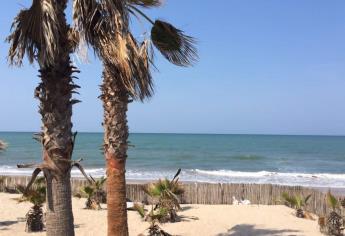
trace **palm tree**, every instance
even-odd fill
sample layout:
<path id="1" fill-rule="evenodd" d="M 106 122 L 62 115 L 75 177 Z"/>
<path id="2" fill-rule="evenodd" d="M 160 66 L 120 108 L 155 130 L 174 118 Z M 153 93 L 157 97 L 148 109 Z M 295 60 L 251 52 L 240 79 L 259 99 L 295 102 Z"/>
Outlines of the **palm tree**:
<path id="1" fill-rule="evenodd" d="M 18 202 L 28 201 L 33 204 L 33 205 L 26 215 L 26 227 L 25 231 L 28 232 L 36 232 L 43 231 L 44 227 L 43 218 L 43 211 L 42 207 L 44 203 L 46 200 L 46 191 L 45 180 L 42 176 L 41 178 L 36 179 L 33 185 L 33 187 L 27 190 L 24 186 L 17 186 L 17 188 L 23 195 L 22 197 L 18 199 Z"/>
<path id="2" fill-rule="evenodd" d="M 328 191 L 327 196 L 327 203 L 328 205 L 331 209 L 332 210 L 327 217 L 326 223 L 327 231 L 328 235 L 334 235 L 336 236 L 343 235 L 342 231 L 344 222 L 342 218 L 337 212 L 337 211 L 339 208 L 339 202 L 337 198 L 333 195 L 332 195 L 330 191 Z"/>
<path id="3" fill-rule="evenodd" d="M 296 209 L 296 217 L 301 218 L 305 218 L 306 216 L 304 209 L 306 207 L 311 196 L 311 194 L 310 194 L 306 197 L 299 195 L 295 195 L 291 196 L 287 193 L 285 191 L 282 195 L 286 205 L 288 205 L 288 206 Z"/>
<path id="4" fill-rule="evenodd" d="M 8 57 L 10 64 L 20 66 L 22 64 L 25 53 L 30 63 L 38 62 L 39 68 L 39 76 L 41 80 L 35 91 L 35 97 L 40 100 L 39 112 L 42 118 L 42 130 L 40 139 L 43 146 L 43 163 L 39 165 L 24 165 L 19 167 L 36 167 L 33 176 L 33 180 L 37 175 L 42 170 L 46 179 L 47 187 L 47 212 L 46 217 L 47 223 L 46 227 L 48 236 L 74 235 L 74 230 L 71 197 L 70 172 L 72 164 L 71 159 L 73 147 L 73 143 L 72 124 L 71 120 L 72 114 L 72 105 L 79 101 L 72 99 L 72 94 L 78 86 L 73 83 L 72 78 L 72 74 L 78 70 L 70 62 L 70 54 L 75 46 L 75 41 L 65 17 L 64 11 L 66 8 L 67 0 L 33 0 L 32 4 L 30 8 L 21 10 L 14 20 L 11 33 L 7 40 L 10 44 L 10 48 Z"/>
<path id="5" fill-rule="evenodd" d="M 103 188 L 103 186 L 106 180 L 106 178 L 102 177 L 100 179 L 96 180 L 90 176 L 92 181 L 91 180 L 91 184 L 84 186 L 81 190 L 83 194 L 87 196 L 87 200 L 85 204 L 86 208 L 86 209 L 99 210 L 101 209 L 101 207 L 100 203 L 103 203 L 103 199 L 105 196 Z"/>
<path id="6" fill-rule="evenodd" d="M 167 178 L 163 179 L 159 179 L 156 183 L 149 184 L 144 190 L 148 195 L 158 201 L 154 209 L 159 209 L 163 210 L 162 213 L 166 212 L 163 216 L 158 219 L 162 223 L 170 221 L 171 222 L 177 222 L 178 218 L 176 211 L 181 209 L 179 202 L 179 196 L 184 193 L 183 187 L 179 184 L 178 180 L 178 176 L 182 170 L 180 168 L 172 180 L 168 180 Z"/>
<path id="7" fill-rule="evenodd" d="M 126 192 L 125 169 L 128 145 L 128 138 L 127 111 L 129 102 L 136 99 L 141 101 L 153 95 L 153 83 L 150 71 L 150 65 L 153 61 L 152 54 L 152 44 L 160 51 L 165 58 L 174 64 L 181 66 L 190 66 L 197 58 L 196 48 L 194 46 L 195 40 L 191 37 L 187 36 L 180 30 L 168 23 L 160 20 L 153 21 L 137 7 L 147 8 L 160 6 L 161 2 L 157 0 L 137 0 L 113 1 L 80 0 L 74 0 L 74 20 L 77 30 L 93 48 L 104 64 L 103 77 L 103 83 L 101 87 L 101 98 L 103 102 L 104 116 L 104 153 L 106 162 L 107 176 L 108 235 L 128 235 L 126 204 Z M 129 26 L 130 15 L 144 18 L 152 25 L 150 38 L 139 43 L 131 33 Z"/>

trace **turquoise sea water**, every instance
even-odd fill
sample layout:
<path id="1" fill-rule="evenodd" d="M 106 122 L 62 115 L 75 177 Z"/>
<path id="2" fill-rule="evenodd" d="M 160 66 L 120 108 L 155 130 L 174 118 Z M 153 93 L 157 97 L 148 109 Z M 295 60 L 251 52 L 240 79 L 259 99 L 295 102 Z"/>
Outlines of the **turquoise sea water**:
<path id="1" fill-rule="evenodd" d="M 236 135 L 180 134 L 130 134 L 130 142 L 135 147 L 130 147 L 127 168 L 127 178 L 134 180 L 146 180 L 172 176 L 178 168 L 182 168 L 181 180 L 216 182 L 235 182 L 268 183 L 328 187 L 345 187 L 345 137 L 335 136 L 289 136 L 267 135 Z M 10 144 L 7 151 L 0 153 L 0 174 L 6 174 L 17 175 L 30 174 L 30 170 L 18 170 L 15 164 L 39 162 L 41 158 L 41 148 L 39 143 L 32 139 L 33 133 L 0 132 L 0 138 Z M 104 175 L 104 161 L 101 151 L 102 133 L 78 133 L 74 154 L 74 159 L 83 158 L 83 163 L 89 173 L 95 176 Z M 71 175 L 79 175 L 76 170 Z"/>

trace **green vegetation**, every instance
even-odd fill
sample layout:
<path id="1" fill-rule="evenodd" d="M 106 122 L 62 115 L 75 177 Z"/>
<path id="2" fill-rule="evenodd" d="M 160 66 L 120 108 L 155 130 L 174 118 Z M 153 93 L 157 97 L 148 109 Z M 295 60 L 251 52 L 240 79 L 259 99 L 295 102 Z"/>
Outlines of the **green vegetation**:
<path id="1" fill-rule="evenodd" d="M 17 188 L 23 195 L 18 199 L 18 202 L 22 202 L 27 201 L 33 204 L 33 206 L 28 212 L 26 215 L 26 227 L 25 231 L 28 232 L 36 232 L 43 231 L 44 227 L 43 218 L 43 211 L 42 207 L 44 203 L 46 200 L 46 190 L 45 179 L 46 178 L 42 177 L 41 178 L 37 178 L 34 183 L 30 189 L 26 189 L 25 187 L 21 186 L 17 186 Z"/>
<path id="2" fill-rule="evenodd" d="M 144 205 L 139 204 L 135 203 L 133 208 L 135 209 L 144 220 L 150 222 L 150 227 L 148 228 L 149 236 L 170 236 L 170 234 L 166 232 L 159 227 L 158 223 L 174 222 L 178 221 L 178 217 L 176 212 L 181 209 L 179 202 L 179 197 L 184 191 L 184 190 L 178 181 L 180 181 L 178 177 L 181 172 L 181 169 L 179 169 L 172 180 L 169 180 L 166 178 L 162 180 L 160 179 L 155 183 L 149 184 L 144 190 L 156 203 L 150 207 L 152 208 L 147 214 Z"/>
<path id="3" fill-rule="evenodd" d="M 106 178 L 102 177 L 101 178 L 96 180 L 90 176 L 91 178 L 92 183 L 89 185 L 85 186 L 81 188 L 81 195 L 87 196 L 87 200 L 85 204 L 86 209 L 98 210 L 102 209 L 100 203 L 104 203 L 105 201 L 105 191 L 103 190 L 103 186 L 106 180 Z"/>
<path id="4" fill-rule="evenodd" d="M 337 198 L 333 195 L 332 195 L 330 191 L 328 191 L 327 196 L 327 201 L 328 205 L 332 210 L 328 215 L 326 218 L 326 232 L 328 235 L 332 235 L 337 236 L 343 235 L 342 230 L 343 232 L 344 221 L 340 215 L 337 211 L 338 209 L 339 211 L 340 203 Z"/>
<path id="5" fill-rule="evenodd" d="M 179 195 L 183 194 L 184 190 L 178 181 L 180 181 L 178 177 L 182 169 L 179 169 L 171 181 L 167 179 L 159 180 L 155 183 L 149 184 L 144 190 L 150 197 L 157 201 L 157 203 L 154 208 L 148 216 L 152 218 L 156 218 L 161 222 L 175 222 L 178 220 L 177 211 L 181 209 L 179 203 Z"/>
<path id="6" fill-rule="evenodd" d="M 299 195 L 289 195 L 288 193 L 284 192 L 282 195 L 283 201 L 284 199 L 284 204 L 292 208 L 296 209 L 296 216 L 299 218 L 304 218 L 306 217 L 305 210 L 304 208 L 306 207 L 311 196 L 311 195 L 306 196 L 306 197 Z"/>

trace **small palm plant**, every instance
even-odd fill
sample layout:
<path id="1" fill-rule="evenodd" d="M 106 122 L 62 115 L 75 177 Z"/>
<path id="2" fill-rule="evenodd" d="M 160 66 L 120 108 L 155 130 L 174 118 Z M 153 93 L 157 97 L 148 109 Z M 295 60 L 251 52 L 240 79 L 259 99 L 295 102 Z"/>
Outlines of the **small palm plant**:
<path id="1" fill-rule="evenodd" d="M 305 218 L 306 214 L 305 215 L 304 208 L 306 207 L 311 196 L 311 194 L 310 194 L 306 197 L 299 195 L 292 195 L 292 196 L 285 192 L 282 194 L 282 198 L 283 198 L 286 205 L 288 205 L 288 206 L 296 209 L 296 217 L 301 218 Z"/>
<path id="2" fill-rule="evenodd" d="M 171 236 L 171 235 L 159 227 L 158 223 L 162 221 L 163 218 L 166 218 L 168 212 L 167 212 L 166 208 L 160 208 L 154 209 L 153 206 L 151 210 L 147 215 L 145 209 L 143 205 L 136 203 L 135 203 L 133 208 L 137 211 L 142 218 L 150 222 L 150 225 L 148 229 L 148 236 Z"/>
<path id="3" fill-rule="evenodd" d="M 4 187 L 5 183 L 5 177 L 4 176 L 0 176 L 0 192 L 3 192 L 5 189 L 5 185 Z"/>
<path id="4" fill-rule="evenodd" d="M 184 190 L 178 181 L 180 181 L 178 177 L 182 169 L 179 169 L 171 181 L 166 178 L 162 180 L 161 179 L 156 182 L 151 184 L 147 186 L 144 190 L 150 197 L 157 200 L 157 203 L 154 208 L 150 213 L 149 217 L 153 217 L 155 213 L 154 212 L 158 210 L 160 213 L 158 214 L 162 216 L 157 219 L 161 222 L 176 222 L 178 218 L 176 212 L 181 209 L 178 196 L 180 196 L 184 191 Z M 162 215 L 164 212 L 164 217 Z"/>
<path id="5" fill-rule="evenodd" d="M 168 233 L 162 229 L 161 229 L 157 223 L 157 221 L 152 221 L 150 227 L 148 229 L 148 236 L 170 236 L 172 235 Z"/>
<path id="6" fill-rule="evenodd" d="M 327 232 L 329 235 L 339 236 L 344 234 L 342 234 L 343 226 L 343 222 L 344 224 L 342 217 L 336 212 L 339 207 L 339 202 L 337 198 L 333 195 L 332 195 L 330 191 L 328 191 L 327 196 L 327 202 L 329 206 L 332 210 L 329 214 L 326 220 L 326 224 Z"/>
<path id="7" fill-rule="evenodd" d="M 106 180 L 106 178 L 102 177 L 100 179 L 96 180 L 91 176 L 90 175 L 91 180 L 91 184 L 83 187 L 80 191 L 87 196 L 87 200 L 85 204 L 86 209 L 98 210 L 102 209 L 101 208 L 100 202 L 101 203 L 105 202 L 105 193 L 103 189 L 103 186 Z"/>
<path id="8" fill-rule="evenodd" d="M 42 207 L 44 203 L 46 200 L 46 188 L 44 176 L 36 179 L 33 185 L 30 189 L 25 189 L 25 187 L 21 186 L 17 186 L 17 189 L 23 194 L 21 198 L 17 199 L 19 201 L 17 202 L 22 202 L 27 201 L 33 204 L 33 205 L 26 215 L 26 227 L 25 231 L 28 232 L 36 232 L 43 231 L 44 228 L 43 217 L 44 216 Z"/>

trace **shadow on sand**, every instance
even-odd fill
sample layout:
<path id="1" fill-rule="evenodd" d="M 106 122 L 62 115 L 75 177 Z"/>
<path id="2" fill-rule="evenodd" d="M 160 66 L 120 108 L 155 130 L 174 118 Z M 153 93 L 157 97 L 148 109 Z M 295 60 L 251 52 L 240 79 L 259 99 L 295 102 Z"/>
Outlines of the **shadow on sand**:
<path id="1" fill-rule="evenodd" d="M 0 221 L 0 230 L 7 230 L 9 229 L 5 227 L 18 223 L 18 221 Z"/>
<path id="2" fill-rule="evenodd" d="M 296 236 L 299 231 L 297 230 L 281 229 L 283 230 L 265 229 L 255 228 L 255 225 L 243 224 L 239 225 L 237 225 L 232 228 L 227 231 L 229 232 L 219 234 L 216 236 L 247 236 L 251 235 L 260 236 L 279 236 L 283 234 L 285 235 L 292 236 Z"/>

